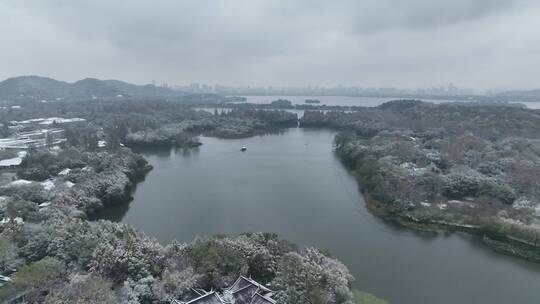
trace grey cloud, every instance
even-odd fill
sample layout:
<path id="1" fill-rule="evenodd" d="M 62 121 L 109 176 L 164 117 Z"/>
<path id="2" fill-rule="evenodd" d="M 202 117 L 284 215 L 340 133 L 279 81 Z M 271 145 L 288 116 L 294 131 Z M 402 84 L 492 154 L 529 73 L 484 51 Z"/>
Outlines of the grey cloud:
<path id="1" fill-rule="evenodd" d="M 205 82 L 209 83 L 271 85 L 337 84 L 364 85 L 425 86 L 451 82 L 467 87 L 534 86 L 534 68 L 540 64 L 536 30 L 540 14 L 540 5 L 533 0 L 407 0 L 348 0 L 334 1 L 312 0 L 203 0 L 117 1 L 20 0 L 0 2 L 0 16 L 4 26 L 0 27 L 4 57 L 0 56 L 0 76 L 7 77 L 22 74 L 39 74 L 67 80 L 75 80 L 82 77 L 117 78 L 143 83 L 155 79 L 172 83 Z M 505 74 L 493 72 L 505 70 Z"/>
<path id="2" fill-rule="evenodd" d="M 489 15 L 500 12 L 511 7 L 514 2 L 503 0 L 454 0 L 450 1 L 430 0 L 416 0 L 402 1 L 382 0 L 380 1 L 371 0 L 367 1 L 361 1 L 362 5 L 358 8 L 361 12 L 358 16 L 356 29 L 361 32 L 371 32 L 385 30 L 393 28 L 420 30 L 427 28 L 446 26 L 464 22 L 470 22 Z"/>

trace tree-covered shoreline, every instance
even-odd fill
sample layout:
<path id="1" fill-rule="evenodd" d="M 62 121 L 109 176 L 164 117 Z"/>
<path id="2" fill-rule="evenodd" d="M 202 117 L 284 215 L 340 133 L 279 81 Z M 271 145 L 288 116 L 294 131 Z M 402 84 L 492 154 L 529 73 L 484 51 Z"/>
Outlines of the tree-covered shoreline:
<path id="1" fill-rule="evenodd" d="M 486 244 L 500 252 L 540 262 L 540 199 L 537 186 L 534 181 L 540 167 L 540 160 L 537 148 L 539 114 L 535 111 L 508 107 L 440 105 L 429 104 L 416 101 L 397 101 L 356 113 L 309 113 L 304 116 L 304 125 L 316 125 L 336 128 L 343 131 L 336 137 L 336 149 L 345 165 L 353 172 L 366 195 L 367 206 L 378 215 L 412 228 L 429 229 L 462 230 L 482 236 Z"/>

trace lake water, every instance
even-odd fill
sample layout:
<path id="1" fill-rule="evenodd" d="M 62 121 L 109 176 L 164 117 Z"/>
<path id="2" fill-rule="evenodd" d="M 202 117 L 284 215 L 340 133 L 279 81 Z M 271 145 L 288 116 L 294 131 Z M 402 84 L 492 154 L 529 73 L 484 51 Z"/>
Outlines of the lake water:
<path id="1" fill-rule="evenodd" d="M 355 106 L 374 107 L 391 100 L 395 100 L 400 98 L 384 97 L 364 97 L 342 96 L 245 96 L 248 103 L 262 104 L 266 104 L 278 99 L 286 99 L 290 101 L 294 104 L 305 104 L 305 99 L 315 99 L 320 101 L 319 105 L 336 106 Z M 423 99 L 421 100 L 438 103 L 445 102 L 440 100 Z M 407 99 L 405 96 L 403 99 Z"/>
<path id="2" fill-rule="evenodd" d="M 423 233 L 397 227 L 381 220 L 367 211 L 357 183 L 340 162 L 332 150 L 333 131 L 301 129 L 289 129 L 283 133 L 242 139 L 228 140 L 202 137 L 202 147 L 191 150 L 174 150 L 164 149 L 142 152 L 154 168 L 138 186 L 129 205 L 107 210 L 101 217 L 133 225 L 163 243 L 176 239 L 189 242 L 196 236 L 207 236 L 224 233 L 233 235 L 249 231 L 276 232 L 282 237 L 302 245 L 315 246 L 326 249 L 346 264 L 356 279 L 354 287 L 370 292 L 395 304 L 442 303 L 488 303 L 492 304 L 525 303 L 540 303 L 540 265 L 495 253 L 483 245 L 476 237 L 460 234 L 445 234 Z M 243 144 L 249 149 L 245 152 L 239 152 Z"/>

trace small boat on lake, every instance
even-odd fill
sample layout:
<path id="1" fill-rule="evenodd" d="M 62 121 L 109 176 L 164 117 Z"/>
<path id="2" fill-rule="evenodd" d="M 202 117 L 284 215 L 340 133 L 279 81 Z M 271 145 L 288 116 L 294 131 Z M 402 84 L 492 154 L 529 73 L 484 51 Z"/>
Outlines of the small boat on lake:
<path id="1" fill-rule="evenodd" d="M 243 146 L 242 145 L 241 150 L 243 152 L 247 150 L 247 147 Z"/>

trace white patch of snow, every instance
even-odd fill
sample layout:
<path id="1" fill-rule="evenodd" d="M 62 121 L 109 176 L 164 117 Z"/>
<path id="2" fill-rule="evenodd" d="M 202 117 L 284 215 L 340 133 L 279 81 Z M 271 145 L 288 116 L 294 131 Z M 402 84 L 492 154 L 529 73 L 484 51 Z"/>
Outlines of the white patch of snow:
<path id="1" fill-rule="evenodd" d="M 23 224 L 24 222 L 24 220 L 23 219 L 19 217 L 16 217 L 12 219 L 8 218 L 3 218 L 0 222 L 0 224 L 6 224 L 10 222 L 13 222 L 17 224 Z"/>
<path id="2" fill-rule="evenodd" d="M 59 124 L 75 122 L 82 122 L 87 120 L 80 118 L 66 118 L 54 117 L 50 117 L 41 122 L 40 123 L 40 124 L 45 125 L 49 125 L 55 123 Z"/>
<path id="3" fill-rule="evenodd" d="M 440 203 L 437 207 L 441 210 L 446 210 L 448 206 L 447 204 L 443 203 L 441 205 Z"/>
<path id="4" fill-rule="evenodd" d="M 516 209 L 530 208 L 534 208 L 535 204 L 535 203 L 531 201 L 526 197 L 519 197 L 513 204 L 513 208 Z"/>
<path id="5" fill-rule="evenodd" d="M 45 202 L 40 204 L 37 206 L 41 208 L 47 207 L 51 205 L 51 202 Z"/>
<path id="6" fill-rule="evenodd" d="M 74 186 L 75 184 L 73 182 L 67 181 L 65 183 L 66 187 L 70 188 Z"/>
<path id="7" fill-rule="evenodd" d="M 431 204 L 426 202 L 421 202 L 420 205 L 424 207 L 431 207 Z"/>
<path id="8" fill-rule="evenodd" d="M 12 124 L 32 124 L 36 123 L 42 125 L 50 125 L 54 123 L 60 124 L 65 123 L 78 122 L 82 122 L 86 121 L 85 119 L 81 118 L 68 118 L 54 117 L 50 117 L 48 118 L 37 118 L 19 121 L 11 121 Z"/>
<path id="9" fill-rule="evenodd" d="M 51 179 L 47 180 L 41 183 L 41 184 L 44 189 L 44 190 L 49 191 L 55 187 L 54 180 L 49 180 Z"/>
<path id="10" fill-rule="evenodd" d="M 19 166 L 22 162 L 22 158 L 20 157 L 17 157 L 8 159 L 0 160 L 0 167 L 4 167 Z"/>
<path id="11" fill-rule="evenodd" d="M 63 176 L 64 176 L 70 173 L 71 169 L 69 168 L 67 168 L 63 170 L 58 173 L 58 175 Z"/>
<path id="12" fill-rule="evenodd" d="M 25 179 L 21 179 L 13 181 L 8 184 L 10 186 L 18 186 L 27 185 L 32 183 L 32 181 L 24 180 Z"/>
<path id="13" fill-rule="evenodd" d="M 415 168 L 415 165 L 413 163 L 409 162 L 405 162 L 401 164 L 400 163 L 400 167 L 406 169 L 410 169 Z"/>
<path id="14" fill-rule="evenodd" d="M 103 140 L 99 140 L 98 142 L 98 146 L 99 148 L 103 148 L 107 146 L 107 142 Z"/>

